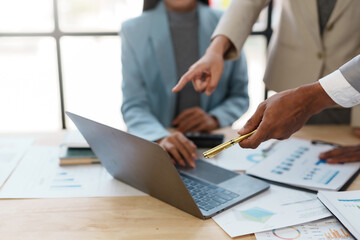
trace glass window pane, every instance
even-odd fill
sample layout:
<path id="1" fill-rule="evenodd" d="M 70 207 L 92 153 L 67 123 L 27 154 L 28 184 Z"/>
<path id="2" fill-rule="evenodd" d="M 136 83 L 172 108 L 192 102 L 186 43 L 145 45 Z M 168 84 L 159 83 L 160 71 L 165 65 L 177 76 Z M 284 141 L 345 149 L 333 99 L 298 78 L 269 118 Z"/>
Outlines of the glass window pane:
<path id="1" fill-rule="evenodd" d="M 121 68 L 120 37 L 64 37 L 61 41 L 64 78 L 65 102 L 66 110 L 79 114 L 120 129 L 125 129 L 125 125 L 122 120 L 120 108 L 122 99 L 121 86 Z M 74 129 L 73 123 L 67 117 L 67 128 Z"/>
<path id="2" fill-rule="evenodd" d="M 58 0 L 59 14 L 60 27 L 62 31 L 75 32 L 73 31 L 88 32 L 103 32 L 110 31 L 115 32 L 119 31 L 122 22 L 130 18 L 140 15 L 142 11 L 143 0 Z"/>
<path id="3" fill-rule="evenodd" d="M 247 60 L 249 83 L 248 88 L 250 100 L 249 110 L 236 122 L 234 123 L 233 127 L 238 128 L 242 127 L 255 111 L 257 107 L 264 99 L 265 87 L 263 81 L 263 77 L 266 65 L 266 38 L 262 36 L 255 36 L 253 35 L 248 37 L 247 41 L 245 43 L 244 49 Z"/>
<path id="4" fill-rule="evenodd" d="M 53 31 L 54 27 L 53 14 L 53 1 L 49 0 L 0 0 L 0 32 L 49 32 Z"/>
<path id="5" fill-rule="evenodd" d="M 263 31 L 266 29 L 268 12 L 268 8 L 266 6 L 260 13 L 259 17 L 255 23 L 252 30 L 255 31 Z M 225 11 L 229 6 L 232 0 L 211 0 L 210 3 L 211 7 L 217 9 Z"/>
<path id="6" fill-rule="evenodd" d="M 0 38 L 0 107 L 1 111 L 0 126 L 0 131 L 42 131 L 57 130 L 61 128 L 61 122 L 59 100 L 59 93 L 57 72 L 56 59 L 56 50 L 54 38 Z"/>

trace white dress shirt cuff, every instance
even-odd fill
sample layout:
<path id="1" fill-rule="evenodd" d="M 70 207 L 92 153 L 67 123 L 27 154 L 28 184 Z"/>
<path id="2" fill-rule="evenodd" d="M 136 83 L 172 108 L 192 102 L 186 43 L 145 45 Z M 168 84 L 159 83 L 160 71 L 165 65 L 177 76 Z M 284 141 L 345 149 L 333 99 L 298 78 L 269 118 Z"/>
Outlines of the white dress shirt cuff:
<path id="1" fill-rule="evenodd" d="M 319 82 L 325 91 L 332 99 L 332 100 L 338 104 L 343 107 L 351 107 L 360 104 L 360 93 L 354 88 L 350 85 L 339 70 L 337 70 L 332 73 L 326 76 L 319 80 Z"/>

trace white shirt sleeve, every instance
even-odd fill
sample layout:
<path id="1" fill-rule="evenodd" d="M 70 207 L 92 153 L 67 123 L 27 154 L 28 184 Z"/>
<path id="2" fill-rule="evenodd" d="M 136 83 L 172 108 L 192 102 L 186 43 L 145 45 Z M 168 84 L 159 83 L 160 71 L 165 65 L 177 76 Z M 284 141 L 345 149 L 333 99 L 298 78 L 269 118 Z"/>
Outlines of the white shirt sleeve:
<path id="1" fill-rule="evenodd" d="M 360 104 L 360 94 L 356 89 L 352 87 L 344 77 L 340 71 L 341 70 L 337 70 L 332 73 L 326 76 L 319 80 L 319 82 L 322 87 L 325 91 L 332 99 L 335 102 L 343 107 L 352 107 L 356 105 Z"/>

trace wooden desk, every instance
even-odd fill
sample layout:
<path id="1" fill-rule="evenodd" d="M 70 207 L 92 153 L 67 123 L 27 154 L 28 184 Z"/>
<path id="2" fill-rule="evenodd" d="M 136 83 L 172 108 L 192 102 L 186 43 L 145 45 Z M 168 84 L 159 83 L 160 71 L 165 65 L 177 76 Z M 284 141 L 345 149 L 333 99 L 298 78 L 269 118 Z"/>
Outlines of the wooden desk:
<path id="1" fill-rule="evenodd" d="M 5 200 L 0 200 L 0 239 L 62 239 L 160 239 L 231 239 L 213 220 L 201 220 L 149 196 L 135 197 L 87 198 Z M 341 144 L 360 144 L 360 140 L 351 135 L 351 128 L 344 126 L 306 126 L 294 136 L 306 139 L 314 139 L 335 142 Z M 61 138 L 62 133 L 40 137 L 36 144 L 53 144 Z M 358 177 L 349 188 L 350 190 L 360 189 L 360 178 Z M 230 137 L 236 136 L 236 131 L 229 129 L 222 129 Z M 236 239 L 255 239 L 254 235 L 247 235 Z"/>

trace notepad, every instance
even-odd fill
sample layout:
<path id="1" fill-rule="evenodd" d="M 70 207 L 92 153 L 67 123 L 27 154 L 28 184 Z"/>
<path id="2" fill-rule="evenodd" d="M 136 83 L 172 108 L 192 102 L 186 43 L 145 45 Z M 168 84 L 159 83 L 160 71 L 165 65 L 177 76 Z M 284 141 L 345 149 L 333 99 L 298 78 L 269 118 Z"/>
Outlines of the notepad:
<path id="1" fill-rule="evenodd" d="M 63 166 L 66 165 L 90 164 L 93 164 L 100 163 L 99 159 L 96 156 L 91 149 L 92 148 L 85 148 L 83 147 L 79 148 L 73 147 L 69 147 L 65 145 L 62 145 L 60 149 L 59 160 L 59 165 Z"/>

